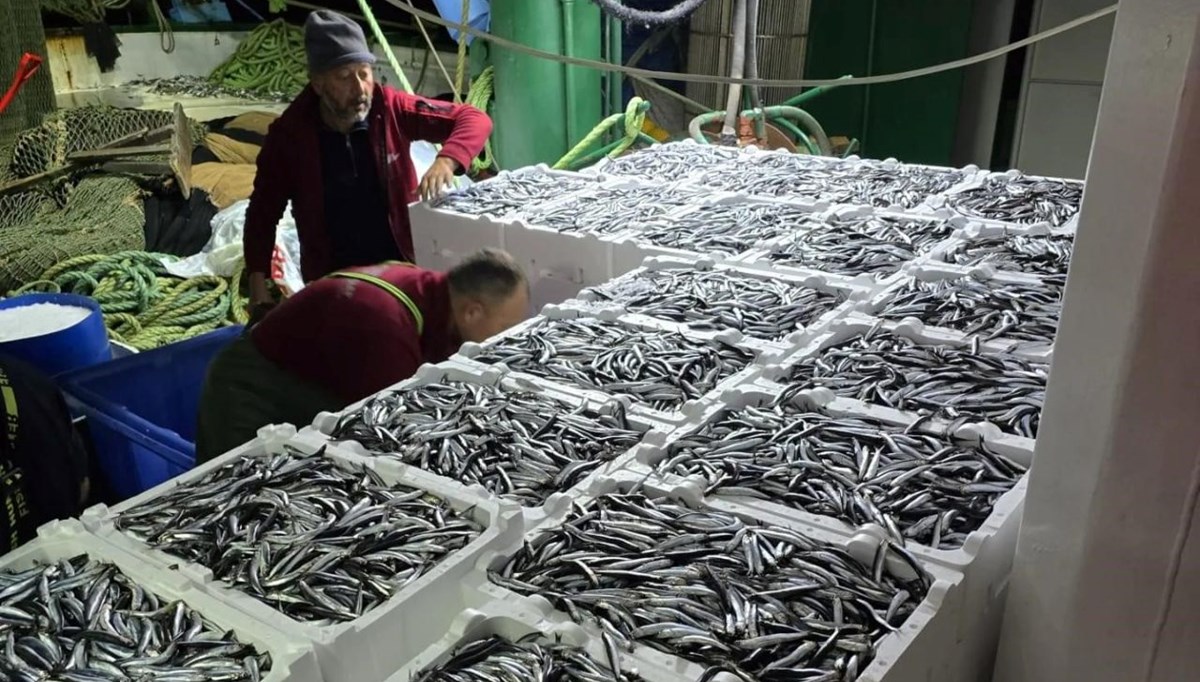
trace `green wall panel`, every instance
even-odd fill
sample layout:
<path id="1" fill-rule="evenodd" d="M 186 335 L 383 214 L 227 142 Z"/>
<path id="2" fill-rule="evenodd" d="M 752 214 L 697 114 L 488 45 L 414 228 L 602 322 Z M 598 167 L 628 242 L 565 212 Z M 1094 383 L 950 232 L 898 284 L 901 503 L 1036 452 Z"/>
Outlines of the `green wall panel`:
<path id="1" fill-rule="evenodd" d="M 806 74 L 814 78 L 835 77 L 842 74 L 871 75 L 900 72 L 966 57 L 971 19 L 971 4 L 960 0 L 856 0 L 852 2 L 814 2 Z M 879 158 L 892 157 L 911 163 L 950 164 L 962 89 L 962 70 L 955 71 L 889 84 L 870 86 L 844 86 L 810 103 L 810 111 L 820 120 L 830 134 L 860 138 L 862 155 Z"/>

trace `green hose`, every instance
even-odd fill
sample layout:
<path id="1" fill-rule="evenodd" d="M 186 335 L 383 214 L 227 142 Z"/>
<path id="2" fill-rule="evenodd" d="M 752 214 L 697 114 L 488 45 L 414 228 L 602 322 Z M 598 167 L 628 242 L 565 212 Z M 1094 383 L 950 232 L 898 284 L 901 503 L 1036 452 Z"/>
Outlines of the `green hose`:
<path id="1" fill-rule="evenodd" d="M 212 82 L 229 88 L 269 94 L 296 95 L 307 85 L 308 77 L 302 29 L 290 25 L 280 19 L 260 26 L 250 33 L 238 46 L 234 53 L 211 73 L 209 78 Z"/>

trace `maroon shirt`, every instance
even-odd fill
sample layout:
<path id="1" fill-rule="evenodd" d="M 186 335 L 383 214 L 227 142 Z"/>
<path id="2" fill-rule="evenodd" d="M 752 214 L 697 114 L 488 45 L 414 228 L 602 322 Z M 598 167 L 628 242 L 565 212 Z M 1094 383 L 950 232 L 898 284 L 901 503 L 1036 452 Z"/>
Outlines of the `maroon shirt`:
<path id="1" fill-rule="evenodd" d="M 446 274 L 407 266 L 376 266 L 350 269 L 380 277 L 408 294 L 424 317 L 424 333 L 419 335 L 414 317 L 406 305 L 377 285 L 355 279 L 335 278 L 319 279 L 282 303 L 251 330 L 251 340 L 262 355 L 282 369 L 345 400 L 348 405 L 412 376 L 421 364 L 445 361 L 462 343 L 452 329 L 449 290 Z"/>
<path id="2" fill-rule="evenodd" d="M 316 280 L 333 270 L 329 229 L 354 229 L 354 225 L 326 225 L 319 135 L 321 125 L 318 96 L 308 86 L 270 127 L 257 161 L 257 170 L 244 230 L 244 254 L 247 272 L 269 274 L 277 225 L 290 199 L 301 248 L 301 270 L 305 282 Z M 368 118 L 368 128 L 379 180 L 386 196 L 389 227 L 404 260 L 414 261 L 408 205 L 417 199 L 417 176 L 410 155 L 410 140 L 423 140 L 443 144 L 440 155 L 456 161 L 464 170 L 483 148 L 492 128 L 490 117 L 474 107 L 424 99 L 377 84 Z"/>

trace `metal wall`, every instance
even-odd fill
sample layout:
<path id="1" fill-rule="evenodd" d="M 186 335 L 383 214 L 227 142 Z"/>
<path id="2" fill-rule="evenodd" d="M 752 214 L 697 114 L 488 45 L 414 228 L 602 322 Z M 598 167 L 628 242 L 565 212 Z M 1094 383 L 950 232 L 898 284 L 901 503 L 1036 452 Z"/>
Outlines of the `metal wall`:
<path id="1" fill-rule="evenodd" d="M 1082 178 L 1085 173 L 1092 143 L 1114 22 L 1111 15 L 1032 46 L 1023 85 L 1022 100 L 1014 143 L 1016 167 L 1029 172 L 1048 175 Z M 1031 32 L 1040 32 L 1111 4 L 1113 0 L 1039 0 Z"/>

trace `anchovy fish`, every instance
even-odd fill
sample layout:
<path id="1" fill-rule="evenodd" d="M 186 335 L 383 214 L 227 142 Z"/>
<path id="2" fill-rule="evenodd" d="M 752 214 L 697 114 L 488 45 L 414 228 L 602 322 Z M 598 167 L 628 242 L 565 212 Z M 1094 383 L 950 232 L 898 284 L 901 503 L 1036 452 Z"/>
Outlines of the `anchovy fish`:
<path id="1" fill-rule="evenodd" d="M 432 207 L 468 215 L 488 215 L 499 219 L 508 218 L 535 204 L 560 198 L 564 193 L 584 189 L 598 183 L 597 179 L 584 176 L 573 176 L 557 175 L 534 169 L 500 176 L 464 189 L 446 193 L 431 202 Z"/>
<path id="2" fill-rule="evenodd" d="M 422 469 L 466 483 L 479 483 L 491 492 L 526 506 L 537 506 L 552 494 L 574 487 L 597 468 L 624 453 L 640 442 L 643 435 L 630 424 L 622 410 L 610 415 L 582 406 L 576 407 L 544 395 L 452 381 L 381 394 L 368 400 L 362 407 L 343 416 L 330 435 L 336 441 L 355 441 L 376 455 L 395 458 Z"/>
<path id="3" fill-rule="evenodd" d="M 240 641 L 232 631 L 222 631 L 182 601 L 164 601 L 131 579 L 112 563 L 91 560 L 84 554 L 20 571 L 0 571 L 0 679 L 27 682 L 47 680 L 66 682 L 127 682 L 133 680 L 161 680 L 165 682 L 256 682 L 264 678 L 273 666 L 270 655 Z"/>
<path id="4" fill-rule="evenodd" d="M 1016 224 L 1048 223 L 1056 227 L 1066 224 L 1078 214 L 1083 194 L 1084 183 L 1071 180 L 1041 179 L 1024 176 L 1013 180 L 1003 175 L 987 178 L 981 186 L 949 195 L 947 199 L 948 207 L 965 216 L 996 220 Z"/>
<path id="5" fill-rule="evenodd" d="M 1073 237 L 1069 235 L 1035 236 L 1017 234 L 976 239 L 963 244 L 958 244 L 947 251 L 945 259 L 953 263 L 970 266 L 988 264 L 1002 270 L 1009 270 L 1027 273 L 1060 276 L 1066 275 L 1073 252 Z"/>
<path id="6" fill-rule="evenodd" d="M 452 652 L 446 661 L 423 671 L 414 678 L 414 682 L 639 682 L 644 679 L 633 673 L 620 670 L 619 660 L 612 656 L 606 665 L 593 660 L 584 649 L 560 643 L 537 642 L 541 635 L 534 633 L 516 642 L 512 642 L 499 636 L 478 640 L 462 646 Z"/>
<path id="7" fill-rule="evenodd" d="M 289 448 L 288 453 L 266 457 L 240 457 L 192 483 L 182 484 L 163 495 L 118 516 L 116 527 L 157 549 L 209 568 L 217 578 L 294 619 L 309 622 L 332 623 L 352 620 L 377 607 L 481 534 L 483 526 L 451 509 L 445 501 L 412 487 L 386 485 L 372 469 L 340 463 L 319 452 L 310 456 Z"/>
<path id="8" fill-rule="evenodd" d="M 863 160 L 847 160 L 799 154 L 763 154 L 744 156 L 700 174 L 697 179 L 701 184 L 724 191 L 742 192 L 752 195 L 781 197 L 850 205 L 861 205 L 885 208 L 915 208 L 933 196 L 945 192 L 964 180 L 966 175 L 960 170 L 900 165 L 887 165 L 877 161 Z"/>
<path id="9" fill-rule="evenodd" d="M 659 410 L 673 409 L 685 401 L 702 397 L 725 379 L 746 368 L 755 359 L 752 353 L 727 343 L 699 341 L 675 332 L 647 331 L 588 318 L 557 320 L 544 319 L 520 333 L 498 340 L 473 359 L 486 364 L 502 364 L 514 370 L 545 378 L 565 381 L 584 388 L 625 396 Z"/>
<path id="10" fill-rule="evenodd" d="M 669 143 L 630 153 L 608 161 L 602 167 L 602 172 L 609 175 L 624 176 L 635 176 L 657 180 L 682 178 L 702 168 L 710 167 L 737 158 L 745 153 L 740 148 L 688 143 Z"/>
<path id="11" fill-rule="evenodd" d="M 874 523 L 893 531 L 893 541 L 903 544 L 907 539 L 938 549 L 955 549 L 988 518 L 1000 496 L 1015 486 L 1027 468 L 989 449 L 986 443 L 976 446 L 864 417 L 834 417 L 820 411 L 798 408 L 793 402 L 794 386 L 766 406 L 727 411 L 711 423 L 675 441 L 658 467 L 659 472 L 682 476 L 701 475 L 707 480 L 709 493 L 759 498 L 854 524 Z"/>
<path id="12" fill-rule="evenodd" d="M 931 219 L 882 216 L 838 216 L 823 222 L 814 219 L 804 229 L 784 238 L 769 247 L 767 257 L 772 263 L 808 268 L 838 274 L 856 275 L 870 273 L 879 276 L 890 275 L 896 272 L 908 261 L 933 249 L 953 234 L 954 229 L 948 222 Z"/>
<path id="13" fill-rule="evenodd" d="M 768 341 L 778 340 L 811 324 L 847 299 L 846 289 L 837 289 L 827 292 L 770 277 L 754 277 L 727 270 L 700 270 L 689 268 L 669 268 L 631 273 L 586 291 L 596 299 L 617 304 L 627 311 L 685 324 L 696 330 L 735 329 L 749 336 Z"/>
<path id="14" fill-rule="evenodd" d="M 928 592 L 929 577 L 912 556 L 895 545 L 889 549 L 913 567 L 918 579 L 904 584 L 882 571 L 886 551 L 872 568 L 859 563 L 841 549 L 792 531 L 705 508 L 695 509 L 633 493 L 605 495 L 577 507 L 560 526 L 534 535 L 510 560 L 489 574 L 493 582 L 521 594 L 540 594 L 577 622 L 592 622 L 622 647 L 641 643 L 701 664 L 732 669 L 761 680 L 804 679 L 814 671 L 838 675 L 829 679 L 852 679 L 871 662 L 880 638 L 900 627 Z"/>
<path id="15" fill-rule="evenodd" d="M 986 419 L 1018 435 L 1033 438 L 1036 434 L 1045 397 L 1049 366 L 1003 353 L 982 353 L 976 348 L 961 348 L 944 345 L 924 345 L 881 329 L 880 322 L 874 328 L 798 361 L 790 372 L 789 381 L 807 388 L 827 387 L 839 395 L 893 408 L 955 419 Z"/>
<path id="16" fill-rule="evenodd" d="M 980 335 L 985 341 L 1001 338 L 1049 344 L 1053 343 L 1061 314 L 1065 275 L 1045 276 L 1037 282 L 980 281 L 970 277 L 951 278 L 928 282 L 908 278 L 902 287 L 894 292 L 876 316 L 885 319 L 915 318 L 926 324 L 955 330 L 970 335 Z"/>
<path id="17" fill-rule="evenodd" d="M 780 203 L 745 203 L 701 205 L 688 212 L 643 222 L 628 236 L 640 243 L 698 253 L 730 256 L 742 254 L 762 244 L 793 232 L 802 225 L 815 219 L 815 214 L 808 208 Z"/>
<path id="18" fill-rule="evenodd" d="M 560 201 L 535 206 L 522 213 L 522 219 L 530 224 L 566 233 L 587 233 L 599 235 L 610 235 L 634 228 L 641 222 L 661 217 L 671 212 L 699 202 L 712 193 L 708 189 L 649 186 L 621 188 L 590 188 L 570 193 Z"/>

